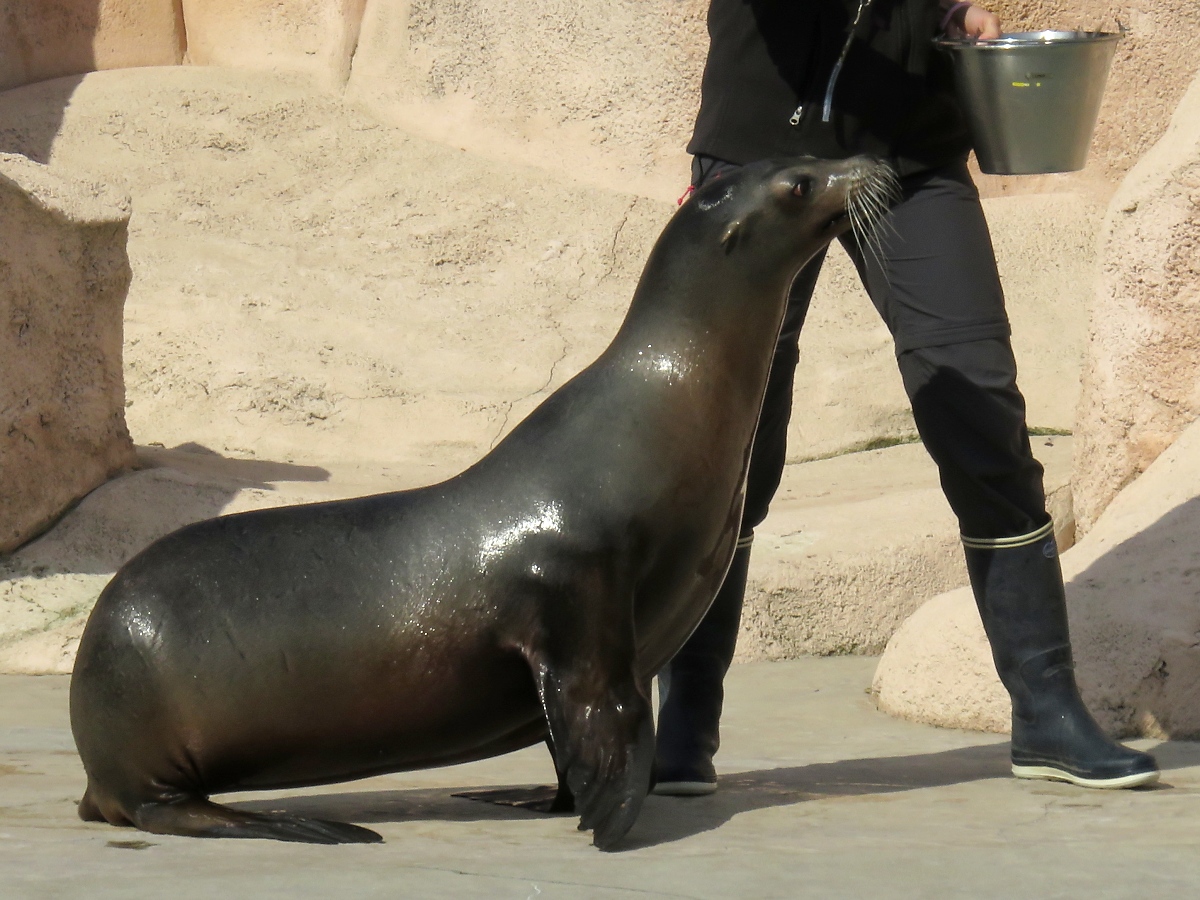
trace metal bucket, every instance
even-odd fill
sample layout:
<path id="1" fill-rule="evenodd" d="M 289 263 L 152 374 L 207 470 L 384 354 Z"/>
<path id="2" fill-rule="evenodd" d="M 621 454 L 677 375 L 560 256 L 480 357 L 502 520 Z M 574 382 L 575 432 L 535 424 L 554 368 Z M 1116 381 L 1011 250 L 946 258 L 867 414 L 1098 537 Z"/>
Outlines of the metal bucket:
<path id="1" fill-rule="evenodd" d="M 992 40 L 938 38 L 934 44 L 952 56 L 957 96 L 966 114 L 981 171 L 992 174 L 1036 174 L 1075 171 L 1084 168 L 1110 65 L 1120 33 L 1069 31 L 1042 31 L 1011 34 Z"/>

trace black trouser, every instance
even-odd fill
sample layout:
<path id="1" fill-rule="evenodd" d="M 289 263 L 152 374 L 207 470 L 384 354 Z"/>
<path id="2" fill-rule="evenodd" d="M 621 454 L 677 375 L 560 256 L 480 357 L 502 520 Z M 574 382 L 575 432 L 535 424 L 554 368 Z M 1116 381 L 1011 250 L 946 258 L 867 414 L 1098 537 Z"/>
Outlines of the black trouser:
<path id="1" fill-rule="evenodd" d="M 963 162 L 901 180 L 902 198 L 893 208 L 880 232 L 880 254 L 860 245 L 854 234 L 840 238 L 868 293 L 894 337 L 899 367 L 923 444 L 939 467 L 942 487 L 965 536 L 981 539 L 1027 534 L 1047 522 L 1040 464 L 1032 457 L 1025 422 L 1025 403 L 1016 386 L 1016 367 L 1009 340 L 1010 331 L 991 241 L 977 192 Z M 799 335 L 824 258 L 824 252 L 801 271 L 791 289 L 782 330 L 777 344 L 750 464 L 741 536 L 748 537 L 764 518 L 783 473 Z M 699 156 L 693 164 L 693 182 L 698 186 L 735 166 Z"/>
<path id="2" fill-rule="evenodd" d="M 1158 769 L 1152 757 L 1112 743 L 1081 702 L 1073 676 L 1064 591 L 1042 489 L 1042 468 L 1031 455 L 1000 283 L 984 215 L 964 164 L 904 179 L 902 197 L 888 216 L 878 255 L 850 236 L 841 239 L 871 297 L 894 336 L 899 366 L 925 446 L 939 467 L 943 489 L 960 522 L 972 584 L 999 674 L 1013 699 L 1012 771 L 1021 777 L 1052 778 L 1095 787 L 1137 786 L 1155 780 Z M 752 453 L 741 535 L 730 571 L 704 620 L 665 670 L 655 757 L 662 793 L 707 793 L 717 786 L 712 758 L 718 748 L 724 676 L 734 653 L 753 530 L 764 518 L 783 471 L 799 334 L 824 255 L 802 270 L 791 288 Z M 698 158 L 694 182 L 718 176 L 728 164 Z"/>

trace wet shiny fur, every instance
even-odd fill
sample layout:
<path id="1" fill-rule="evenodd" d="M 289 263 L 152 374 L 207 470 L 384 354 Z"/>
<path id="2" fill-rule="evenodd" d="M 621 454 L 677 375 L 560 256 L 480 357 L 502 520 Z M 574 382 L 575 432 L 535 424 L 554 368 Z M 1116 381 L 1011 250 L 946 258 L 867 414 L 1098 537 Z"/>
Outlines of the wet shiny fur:
<path id="1" fill-rule="evenodd" d="M 700 190 L 672 217 L 650 256 L 625 322 L 604 355 L 547 399 L 482 460 L 457 477 L 431 487 L 344 501 L 244 513 L 194 524 L 157 541 L 122 568 L 102 594 L 83 634 L 71 686 L 71 724 L 89 781 L 79 815 L 157 833 L 330 842 L 379 841 L 376 833 L 354 825 L 240 811 L 210 802 L 209 795 L 225 791 L 305 786 L 485 758 L 549 739 L 558 775 L 598 848 L 612 849 L 633 825 L 648 789 L 655 746 L 648 682 L 697 626 L 720 584 L 735 547 L 751 443 L 790 280 L 809 258 L 850 225 L 846 207 L 863 209 L 883 169 L 875 163 L 793 160 L 751 165 Z"/>

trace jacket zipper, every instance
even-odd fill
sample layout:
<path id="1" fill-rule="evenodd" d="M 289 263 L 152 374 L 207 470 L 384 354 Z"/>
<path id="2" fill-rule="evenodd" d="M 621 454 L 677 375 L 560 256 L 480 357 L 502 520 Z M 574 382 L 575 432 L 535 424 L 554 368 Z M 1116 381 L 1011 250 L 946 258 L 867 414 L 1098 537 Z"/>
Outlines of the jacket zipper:
<path id="1" fill-rule="evenodd" d="M 832 99 L 835 86 L 856 33 L 859 24 L 871 4 L 872 0 L 859 0 L 859 4 L 853 21 L 850 26 L 849 33 L 837 60 L 831 72 L 825 94 L 822 112 L 822 122 L 830 122 L 832 109 Z M 800 124 L 806 106 L 802 103 L 796 107 L 789 120 L 789 124 L 794 127 Z"/>

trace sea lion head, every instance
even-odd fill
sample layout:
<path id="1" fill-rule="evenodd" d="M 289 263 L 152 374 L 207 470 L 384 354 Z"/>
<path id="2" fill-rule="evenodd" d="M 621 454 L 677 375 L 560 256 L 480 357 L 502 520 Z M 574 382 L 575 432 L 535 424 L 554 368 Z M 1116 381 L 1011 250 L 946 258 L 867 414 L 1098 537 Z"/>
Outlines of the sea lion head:
<path id="1" fill-rule="evenodd" d="M 702 243 L 716 242 L 722 254 L 738 258 L 738 264 L 768 271 L 798 268 L 833 239 L 853 228 L 862 242 L 874 244 L 874 232 L 897 193 L 896 177 L 887 164 L 869 157 L 855 157 L 845 160 L 823 160 L 807 157 L 760 161 L 721 175 L 697 190 L 687 204 L 691 214 L 705 219 Z"/>

